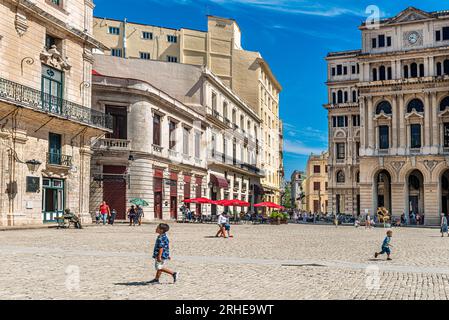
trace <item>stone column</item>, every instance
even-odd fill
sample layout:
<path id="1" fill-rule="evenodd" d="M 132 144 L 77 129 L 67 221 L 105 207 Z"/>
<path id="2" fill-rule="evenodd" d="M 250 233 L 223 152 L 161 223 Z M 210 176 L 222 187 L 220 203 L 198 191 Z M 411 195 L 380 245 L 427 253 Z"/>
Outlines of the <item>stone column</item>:
<path id="1" fill-rule="evenodd" d="M 431 92 L 431 107 L 430 107 L 432 114 L 432 147 L 431 152 L 436 155 L 439 151 L 440 141 L 440 134 L 438 116 L 439 108 L 437 104 L 437 96 L 436 92 Z"/>
<path id="2" fill-rule="evenodd" d="M 423 153 L 426 154 L 430 153 L 430 149 L 431 143 L 430 139 L 431 135 L 431 129 L 430 120 L 431 114 L 430 101 L 429 97 L 430 93 L 425 91 L 424 96 L 424 103 L 425 107 L 424 116 L 424 146 Z"/>
<path id="3" fill-rule="evenodd" d="M 438 199 L 438 182 L 433 182 L 429 183 L 424 183 L 424 203 L 425 213 L 424 211 L 425 217 L 425 225 L 439 225 L 440 221 L 439 212 L 438 213 L 439 207 L 440 199 Z"/>
<path id="4" fill-rule="evenodd" d="M 399 155 L 403 155 L 405 154 L 406 146 L 406 127 L 404 118 L 405 118 L 404 102 L 404 98 L 403 94 L 399 94 L 398 96 L 399 100 L 399 113 L 400 133 L 400 137 L 399 141 L 400 141 L 399 145 L 398 152 Z"/>
<path id="5" fill-rule="evenodd" d="M 426 76 L 432 76 L 432 77 L 436 75 L 435 68 L 435 60 L 433 56 L 429 56 L 431 57 L 428 57 L 428 71 Z"/>
<path id="6" fill-rule="evenodd" d="M 364 151 L 367 147 L 366 143 L 367 141 L 367 125 L 366 120 L 367 120 L 365 115 L 366 113 L 366 102 L 365 104 L 366 98 L 361 96 L 360 101 L 360 145 L 362 150 L 363 148 L 363 152 L 360 153 L 364 155 Z M 331 128 L 332 124 L 330 124 Z"/>
<path id="7" fill-rule="evenodd" d="M 373 113 L 373 104 L 372 97 L 368 97 L 367 101 L 368 107 L 368 112 L 366 122 L 367 120 L 368 126 L 368 144 L 369 152 L 368 150 L 369 155 L 372 155 L 374 150 L 374 142 Z"/>
<path id="8" fill-rule="evenodd" d="M 405 186 L 406 186 L 404 182 L 393 182 L 391 183 L 392 209 L 392 214 L 395 218 L 401 216 L 403 212 L 407 212 L 407 209 L 404 208 L 405 198 Z"/>
<path id="9" fill-rule="evenodd" d="M 397 136 L 398 138 L 397 129 L 398 131 L 397 124 L 398 117 L 397 102 L 397 96 L 395 95 L 393 95 L 392 104 L 392 130 L 391 128 L 392 136 L 392 154 L 396 154 L 397 152 Z"/>

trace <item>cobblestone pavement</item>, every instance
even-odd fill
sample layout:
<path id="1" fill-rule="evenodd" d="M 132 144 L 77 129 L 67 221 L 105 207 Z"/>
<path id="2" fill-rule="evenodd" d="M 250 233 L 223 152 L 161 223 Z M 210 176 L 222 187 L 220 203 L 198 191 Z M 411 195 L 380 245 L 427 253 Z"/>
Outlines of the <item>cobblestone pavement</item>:
<path id="1" fill-rule="evenodd" d="M 236 237 L 232 239 L 218 239 L 213 237 L 216 231 L 216 225 L 174 225 L 169 233 L 173 260 L 169 262 L 169 266 L 181 272 L 180 281 L 174 285 L 169 277 L 163 276 L 161 285 L 151 286 L 146 283 L 154 277 L 153 263 L 151 258 L 155 225 L 149 225 L 133 228 L 125 225 L 89 227 L 81 231 L 48 229 L 0 232 L 0 298 L 5 299 L 296 299 L 449 299 L 449 238 L 442 238 L 436 229 L 394 229 L 392 262 L 386 262 L 385 257 L 375 260 L 372 255 L 379 247 L 385 235 L 385 229 L 366 230 L 362 228 L 303 225 L 266 226 L 241 225 L 232 227 Z"/>

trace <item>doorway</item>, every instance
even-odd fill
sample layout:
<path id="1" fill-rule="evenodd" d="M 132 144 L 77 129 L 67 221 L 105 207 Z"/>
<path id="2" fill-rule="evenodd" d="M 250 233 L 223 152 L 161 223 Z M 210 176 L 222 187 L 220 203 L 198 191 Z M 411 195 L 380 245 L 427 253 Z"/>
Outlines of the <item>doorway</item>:
<path id="1" fill-rule="evenodd" d="M 43 222 L 46 223 L 55 222 L 57 217 L 62 216 L 64 213 L 65 198 L 64 195 L 64 186 L 65 184 L 63 180 L 57 179 L 43 178 L 43 193 L 42 204 Z"/>

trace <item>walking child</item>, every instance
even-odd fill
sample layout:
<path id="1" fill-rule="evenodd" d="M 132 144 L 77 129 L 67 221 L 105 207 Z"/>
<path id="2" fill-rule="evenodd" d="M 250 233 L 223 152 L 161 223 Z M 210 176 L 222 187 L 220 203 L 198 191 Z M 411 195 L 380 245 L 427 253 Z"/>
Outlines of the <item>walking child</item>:
<path id="1" fill-rule="evenodd" d="M 382 244 L 382 251 L 378 253 L 376 251 L 375 256 L 376 259 L 379 255 L 387 254 L 387 259 L 388 261 L 393 260 L 389 257 L 391 256 L 391 251 L 390 247 L 392 247 L 391 242 L 391 240 L 393 232 L 390 229 L 388 232 L 387 230 L 387 235 Z"/>
<path id="2" fill-rule="evenodd" d="M 155 279 L 149 282 L 149 284 L 160 284 L 159 280 L 162 273 L 165 273 L 172 276 L 174 283 L 176 283 L 178 279 L 179 273 L 171 270 L 165 267 L 167 260 L 170 260 L 169 244 L 169 240 L 167 234 L 169 230 L 169 225 L 162 223 L 157 226 L 156 231 L 158 235 L 154 248 L 153 255 L 154 260 L 155 258 L 155 263 L 156 275 Z"/>

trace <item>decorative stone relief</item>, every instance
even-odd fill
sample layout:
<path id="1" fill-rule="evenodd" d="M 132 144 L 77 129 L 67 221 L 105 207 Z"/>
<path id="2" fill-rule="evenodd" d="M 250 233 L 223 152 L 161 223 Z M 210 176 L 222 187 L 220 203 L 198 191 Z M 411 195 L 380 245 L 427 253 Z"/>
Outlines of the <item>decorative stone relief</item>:
<path id="1" fill-rule="evenodd" d="M 391 163 L 392 167 L 395 169 L 398 174 L 405 164 L 405 161 L 395 161 Z"/>
<path id="2" fill-rule="evenodd" d="M 54 44 L 48 51 L 44 48 L 40 55 L 40 59 L 43 63 L 58 69 L 63 70 L 71 70 L 71 66 L 68 62 L 66 57 L 65 59 Z"/>
<path id="3" fill-rule="evenodd" d="M 83 54 L 83 58 L 85 62 L 86 61 L 92 64 L 94 63 L 94 58 L 91 50 L 87 48 L 84 48 Z"/>
<path id="4" fill-rule="evenodd" d="M 19 35 L 19 36 L 23 36 L 26 32 L 28 29 L 28 22 L 27 18 L 24 14 L 18 13 L 16 13 L 15 20 L 15 26 L 16 30 Z"/>
<path id="5" fill-rule="evenodd" d="M 426 167 L 429 171 L 431 174 L 437 165 L 438 165 L 439 161 L 433 160 L 427 160 L 425 161 L 424 162 L 424 163 Z"/>

